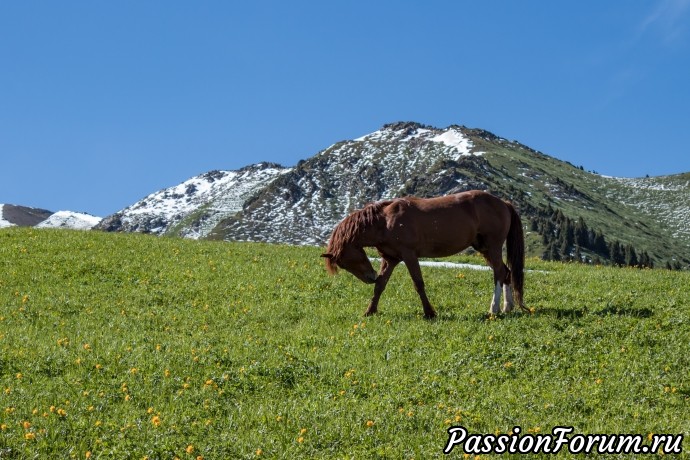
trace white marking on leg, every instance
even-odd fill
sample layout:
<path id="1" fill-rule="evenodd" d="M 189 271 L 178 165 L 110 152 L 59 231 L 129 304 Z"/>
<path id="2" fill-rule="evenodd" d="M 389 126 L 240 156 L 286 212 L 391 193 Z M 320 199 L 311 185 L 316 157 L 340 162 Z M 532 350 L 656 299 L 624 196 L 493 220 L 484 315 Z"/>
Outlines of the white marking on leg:
<path id="1" fill-rule="evenodd" d="M 499 309 L 501 298 L 502 290 L 502 286 L 500 282 L 497 282 L 495 287 L 491 305 L 490 314 L 498 314 L 500 310 Z"/>
<path id="2" fill-rule="evenodd" d="M 503 287 L 504 300 L 503 307 L 503 312 L 508 313 L 513 310 L 514 305 L 514 301 L 511 286 L 508 284 L 504 284 Z"/>

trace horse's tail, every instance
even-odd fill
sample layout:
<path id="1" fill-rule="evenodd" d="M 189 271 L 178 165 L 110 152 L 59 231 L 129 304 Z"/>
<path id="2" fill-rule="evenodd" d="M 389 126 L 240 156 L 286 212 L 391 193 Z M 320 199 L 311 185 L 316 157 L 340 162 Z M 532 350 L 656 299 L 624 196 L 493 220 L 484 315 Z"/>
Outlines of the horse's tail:
<path id="1" fill-rule="evenodd" d="M 525 247 L 522 223 L 520 217 L 512 204 L 506 203 L 509 209 L 511 216 L 511 223 L 506 242 L 508 263 L 510 270 L 510 281 L 515 301 L 524 311 L 530 311 L 525 307 L 523 299 Z"/>

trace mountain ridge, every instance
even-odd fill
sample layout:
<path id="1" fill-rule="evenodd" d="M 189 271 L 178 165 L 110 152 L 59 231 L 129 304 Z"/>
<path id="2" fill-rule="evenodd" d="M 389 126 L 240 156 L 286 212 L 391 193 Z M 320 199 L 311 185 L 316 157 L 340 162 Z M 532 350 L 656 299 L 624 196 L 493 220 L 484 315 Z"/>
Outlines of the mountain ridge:
<path id="1" fill-rule="evenodd" d="M 571 222 L 606 236 L 607 241 L 649 253 L 656 263 L 672 262 L 686 266 L 690 264 L 690 232 L 683 223 L 690 221 L 690 173 L 647 178 L 618 178 L 599 175 L 483 129 L 455 125 L 439 128 L 415 122 L 395 122 L 355 139 L 339 141 L 290 167 L 269 163 L 256 163 L 235 171 L 211 171 L 151 194 L 138 202 L 104 219 L 95 228 L 108 231 L 132 231 L 182 237 L 318 245 L 325 243 L 333 226 L 350 212 L 372 201 L 407 195 L 434 196 L 474 189 L 486 190 L 516 203 L 523 217 L 530 254 L 547 258 L 556 239 L 562 247 L 559 252 L 570 261 L 583 251 L 582 260 L 607 260 L 609 256 L 573 243 L 568 235 L 562 236 L 557 210 Z"/>
<path id="2" fill-rule="evenodd" d="M 74 229 L 81 230 L 87 230 L 92 228 L 100 222 L 101 218 L 84 213 L 69 211 L 59 211 L 55 212 L 43 209 L 10 204 L 0 204 L 0 228 L 4 228 L 16 226 L 25 227 Z"/>
<path id="3" fill-rule="evenodd" d="M 677 235 L 683 230 L 674 214 L 687 213 L 688 185 L 673 182 L 684 175 L 634 179 L 611 178 L 587 172 L 582 168 L 552 157 L 515 141 L 511 141 L 484 130 L 455 125 L 441 129 L 415 123 L 395 123 L 360 138 L 335 144 L 311 158 L 300 162 L 296 170 L 256 195 L 240 214 L 230 217 L 212 232 L 210 238 L 317 244 L 324 244 L 333 225 L 348 213 L 367 202 L 407 195 L 436 196 L 475 188 L 489 191 L 517 203 L 527 222 L 551 205 L 575 219 L 583 219 L 615 241 L 649 251 L 642 238 L 624 231 L 624 225 L 612 225 L 611 221 L 628 216 L 638 218 L 647 213 L 645 227 L 654 227 L 649 217 L 657 217 Z M 647 182 L 646 191 L 672 192 L 676 205 L 661 212 L 653 207 L 613 211 L 612 206 L 620 208 L 619 196 L 646 195 L 634 186 Z M 656 240 L 666 241 L 665 248 L 681 248 L 681 258 L 686 265 L 690 259 L 687 240 L 676 242 L 661 228 L 649 234 Z M 673 260 L 675 255 L 669 250 L 654 256 L 657 261 Z M 532 255 L 545 255 L 547 250 L 532 240 Z M 454 142 L 442 142 L 449 133 L 465 139 Z M 673 183 L 661 188 L 655 180 Z M 568 254 L 576 252 L 574 247 L 568 250 Z"/>
<path id="4" fill-rule="evenodd" d="M 196 239 L 205 236 L 221 219 L 240 211 L 255 189 L 290 169 L 274 163 L 262 162 L 233 171 L 214 170 L 191 178 L 177 185 L 153 193 L 124 209 L 104 218 L 96 228 L 107 231 L 122 231 L 151 233 L 160 235 L 179 236 Z"/>

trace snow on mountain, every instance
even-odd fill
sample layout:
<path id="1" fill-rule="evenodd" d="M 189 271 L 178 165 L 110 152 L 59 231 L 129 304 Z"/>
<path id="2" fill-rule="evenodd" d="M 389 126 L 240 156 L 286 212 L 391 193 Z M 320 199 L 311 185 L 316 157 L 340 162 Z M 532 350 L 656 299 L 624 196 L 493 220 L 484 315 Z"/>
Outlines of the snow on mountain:
<path id="1" fill-rule="evenodd" d="M 52 228 L 75 229 L 83 230 L 90 229 L 100 222 L 101 218 L 87 214 L 69 211 L 61 211 L 54 213 L 48 210 L 8 204 L 0 204 L 0 228 L 4 228 L 14 226 L 44 228 Z"/>
<path id="2" fill-rule="evenodd" d="M 93 216 L 89 214 L 69 211 L 58 211 L 46 219 L 35 226 L 37 228 L 55 228 L 83 230 L 88 230 L 94 227 L 101 221 L 100 217 Z"/>
<path id="3" fill-rule="evenodd" d="M 16 225 L 4 218 L 4 214 L 3 210 L 5 205 L 4 204 L 0 204 L 0 228 L 5 228 L 10 227 Z"/>
<path id="4" fill-rule="evenodd" d="M 634 178 L 611 178 L 610 180 L 625 186 L 624 193 L 620 193 L 619 189 L 610 188 L 607 195 L 621 204 L 635 208 L 654 217 L 657 222 L 669 229 L 673 237 L 690 241 L 690 209 L 690 178 L 685 183 L 671 182 L 668 177 L 660 177 Z"/>
<path id="5" fill-rule="evenodd" d="M 130 231 L 157 234 L 171 234 L 195 239 L 206 236 L 219 221 L 240 211 L 244 203 L 254 192 L 291 169 L 268 163 L 262 163 L 234 171 L 213 171 L 194 177 L 175 186 L 153 193 L 136 203 L 111 216 L 106 217 L 97 227 L 101 229 L 111 231 Z"/>
<path id="6" fill-rule="evenodd" d="M 472 150 L 474 146 L 471 140 L 467 137 L 459 130 L 455 128 L 451 128 L 440 134 L 430 139 L 435 142 L 440 142 L 458 152 L 459 155 L 481 155 L 485 152 L 473 152 Z"/>
<path id="7" fill-rule="evenodd" d="M 460 156 L 473 155 L 481 155 L 485 152 L 478 151 L 474 151 L 474 145 L 470 138 L 464 134 L 461 128 L 456 126 L 452 126 L 444 130 L 440 130 L 411 123 L 397 123 L 385 126 L 380 130 L 376 131 L 365 136 L 355 139 L 354 142 L 382 142 L 394 140 L 398 142 L 422 141 L 427 141 L 439 143 L 449 148 L 448 153 L 450 157 L 457 160 Z"/>

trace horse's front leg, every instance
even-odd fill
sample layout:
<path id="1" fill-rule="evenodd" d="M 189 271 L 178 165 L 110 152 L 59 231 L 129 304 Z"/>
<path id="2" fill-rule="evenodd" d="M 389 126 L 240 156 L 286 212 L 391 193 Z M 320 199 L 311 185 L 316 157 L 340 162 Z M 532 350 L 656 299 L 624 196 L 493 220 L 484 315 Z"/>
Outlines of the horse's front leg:
<path id="1" fill-rule="evenodd" d="M 382 262 L 378 277 L 375 282 L 374 294 L 364 315 L 365 316 L 369 316 L 375 314 L 377 311 L 380 297 L 384 290 L 394 269 L 400 261 L 392 259 L 382 258 Z"/>
<path id="2" fill-rule="evenodd" d="M 425 292 L 425 287 L 419 262 L 416 256 L 411 256 L 404 259 L 406 265 L 414 284 L 416 290 L 421 300 L 424 312 L 424 317 L 427 319 L 432 319 L 436 316 L 436 312 L 430 303 Z"/>

